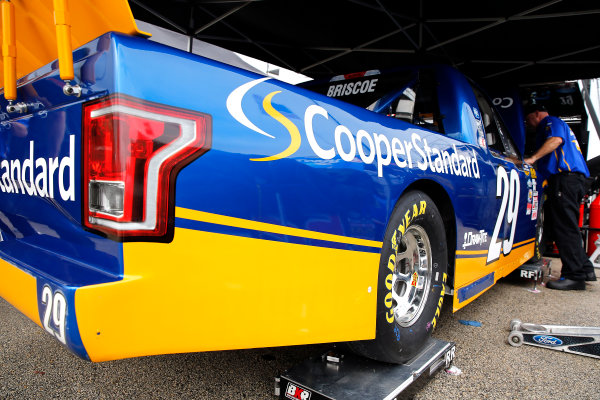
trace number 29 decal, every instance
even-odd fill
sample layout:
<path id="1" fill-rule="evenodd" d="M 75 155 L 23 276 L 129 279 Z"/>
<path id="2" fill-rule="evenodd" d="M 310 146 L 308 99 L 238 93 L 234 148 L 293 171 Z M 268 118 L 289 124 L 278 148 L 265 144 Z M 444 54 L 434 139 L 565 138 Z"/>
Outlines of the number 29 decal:
<path id="1" fill-rule="evenodd" d="M 59 291 L 53 292 L 49 285 L 44 285 L 41 296 L 41 302 L 45 307 L 43 319 L 43 326 L 45 330 L 57 338 L 61 343 L 66 344 L 66 335 L 65 337 L 67 314 L 67 302 L 63 293 Z"/>
<path id="2" fill-rule="evenodd" d="M 504 167 L 499 166 L 497 173 L 497 183 L 496 198 L 501 198 L 501 204 L 499 212 L 491 239 L 488 252 L 487 263 L 495 261 L 499 259 L 501 250 L 506 257 L 511 251 L 513 246 L 518 214 L 520 194 L 520 182 L 518 172 L 514 169 L 510 171 L 510 177 Z M 498 240 L 499 234 L 505 220 L 507 225 L 510 225 L 510 233 L 508 238 Z"/>

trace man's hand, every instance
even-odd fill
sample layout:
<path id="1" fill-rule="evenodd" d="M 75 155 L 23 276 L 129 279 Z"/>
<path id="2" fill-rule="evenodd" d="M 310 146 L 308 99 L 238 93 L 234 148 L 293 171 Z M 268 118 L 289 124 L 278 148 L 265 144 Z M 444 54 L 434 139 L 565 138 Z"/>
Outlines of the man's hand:
<path id="1" fill-rule="evenodd" d="M 558 137 L 550 137 L 546 139 L 546 140 L 538 151 L 537 151 L 531 156 L 524 159 L 524 162 L 532 166 L 536 161 L 557 149 L 563 143 L 562 138 Z"/>

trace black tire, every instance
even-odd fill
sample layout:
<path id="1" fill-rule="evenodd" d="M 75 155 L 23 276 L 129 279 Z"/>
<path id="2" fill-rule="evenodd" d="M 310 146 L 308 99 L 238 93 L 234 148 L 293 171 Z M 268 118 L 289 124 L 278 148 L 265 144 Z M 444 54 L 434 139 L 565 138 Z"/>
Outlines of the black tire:
<path id="1" fill-rule="evenodd" d="M 350 348 L 361 355 L 377 360 L 392 363 L 403 363 L 414 357 L 431 334 L 439 317 L 444 296 L 448 262 L 446 237 L 441 215 L 433 201 L 421 191 L 411 191 L 402 196 L 396 205 L 388 224 L 383 244 L 379 268 L 377 300 L 376 336 L 374 340 L 349 343 Z"/>
<path id="2" fill-rule="evenodd" d="M 538 208 L 538 216 L 536 224 L 535 241 L 534 256 L 527 262 L 531 263 L 535 263 L 541 260 L 545 251 L 547 236 L 544 231 L 544 214 L 543 209 L 544 199 L 543 195 L 540 199 L 540 204 Z"/>

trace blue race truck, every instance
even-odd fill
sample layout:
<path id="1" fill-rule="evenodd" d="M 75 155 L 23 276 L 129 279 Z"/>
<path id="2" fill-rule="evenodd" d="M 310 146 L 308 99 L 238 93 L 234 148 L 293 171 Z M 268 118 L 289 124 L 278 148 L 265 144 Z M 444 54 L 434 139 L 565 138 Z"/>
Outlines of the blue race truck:
<path id="1" fill-rule="evenodd" d="M 410 360 L 436 326 L 445 296 L 452 296 L 452 309 L 459 310 L 534 255 L 538 199 L 536 172 L 526 164 L 493 106 L 480 89 L 454 69 L 442 66 L 411 67 L 346 75 L 298 87 L 153 42 L 136 31 L 132 18 L 127 29 L 101 28 L 71 51 L 73 76 L 65 80 L 61 58 L 21 73 L 13 95 L 6 78 L 0 128 L 0 295 L 80 357 L 94 361 L 158 354 L 347 341 L 360 354 L 390 363 Z M 35 12 L 15 0 L 18 42 L 20 12 Z M 115 0 L 114 8 L 128 3 Z"/>

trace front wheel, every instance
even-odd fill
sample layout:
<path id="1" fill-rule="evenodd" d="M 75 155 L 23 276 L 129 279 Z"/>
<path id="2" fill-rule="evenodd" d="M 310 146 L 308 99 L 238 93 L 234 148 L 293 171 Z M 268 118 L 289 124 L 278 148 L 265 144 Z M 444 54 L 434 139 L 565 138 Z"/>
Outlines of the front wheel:
<path id="1" fill-rule="evenodd" d="M 354 342 L 349 345 L 355 352 L 376 360 L 394 363 L 401 363 L 413 358 L 421 348 L 435 327 L 442 306 L 447 276 L 447 251 L 445 231 L 441 215 L 435 204 L 424 192 L 412 191 L 405 194 L 398 202 L 392 214 L 385 236 L 380 261 L 378 283 L 376 329 L 376 339 L 369 341 Z"/>
<path id="2" fill-rule="evenodd" d="M 545 194 L 540 199 L 540 204 L 538 208 L 538 215 L 536 225 L 535 241 L 534 256 L 528 261 L 534 263 L 540 261 L 543 257 L 545 249 L 545 245 L 547 238 L 544 231 L 544 216 L 543 205 L 545 201 Z"/>

